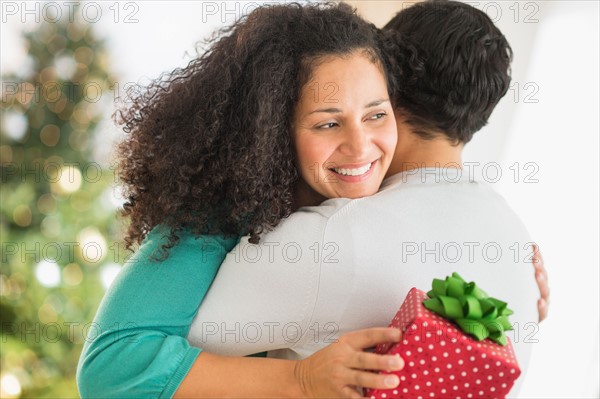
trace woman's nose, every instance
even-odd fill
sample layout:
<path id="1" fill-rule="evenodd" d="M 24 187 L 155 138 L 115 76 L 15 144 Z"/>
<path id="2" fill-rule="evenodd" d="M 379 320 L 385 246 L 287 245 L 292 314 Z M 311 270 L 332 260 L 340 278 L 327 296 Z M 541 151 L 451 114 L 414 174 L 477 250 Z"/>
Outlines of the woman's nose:
<path id="1" fill-rule="evenodd" d="M 344 155 L 351 156 L 355 158 L 361 158 L 368 153 L 369 138 L 367 132 L 361 124 L 353 124 L 351 125 L 347 125 L 343 135 L 342 143 L 340 146 L 340 150 Z"/>

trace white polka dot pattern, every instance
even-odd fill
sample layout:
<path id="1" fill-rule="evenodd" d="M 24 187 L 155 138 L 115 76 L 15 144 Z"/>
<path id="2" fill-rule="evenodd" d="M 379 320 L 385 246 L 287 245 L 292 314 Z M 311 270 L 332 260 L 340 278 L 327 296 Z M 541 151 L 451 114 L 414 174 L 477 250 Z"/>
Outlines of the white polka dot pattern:
<path id="1" fill-rule="evenodd" d="M 399 328 L 403 331 L 403 340 L 396 344 L 391 343 L 377 345 L 375 353 L 399 354 L 405 361 L 405 368 L 398 372 L 381 372 L 385 374 L 397 374 L 400 378 L 400 385 L 393 389 L 365 389 L 365 396 L 373 399 L 412 398 L 418 397 L 437 398 L 505 398 L 521 372 L 510 339 L 507 345 L 503 347 L 490 340 L 477 341 L 463 333 L 456 325 L 425 308 L 421 303 L 428 298 L 425 292 L 412 288 L 389 326 Z"/>

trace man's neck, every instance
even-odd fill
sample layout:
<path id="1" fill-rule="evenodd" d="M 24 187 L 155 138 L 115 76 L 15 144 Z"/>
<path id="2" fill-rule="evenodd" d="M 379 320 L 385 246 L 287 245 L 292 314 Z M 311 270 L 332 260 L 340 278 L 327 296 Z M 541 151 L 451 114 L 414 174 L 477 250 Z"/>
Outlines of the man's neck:
<path id="1" fill-rule="evenodd" d="M 428 167 L 455 168 L 462 168 L 462 152 L 464 144 L 454 146 L 446 139 L 442 137 L 436 138 L 429 140 L 425 140 L 413 134 L 400 136 L 397 148 L 386 177 L 412 169 Z"/>

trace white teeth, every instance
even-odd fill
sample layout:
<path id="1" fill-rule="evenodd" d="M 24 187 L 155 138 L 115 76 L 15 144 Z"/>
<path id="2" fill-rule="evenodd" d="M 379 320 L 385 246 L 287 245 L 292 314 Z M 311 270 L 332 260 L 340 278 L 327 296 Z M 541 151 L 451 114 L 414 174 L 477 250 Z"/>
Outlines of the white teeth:
<path id="1" fill-rule="evenodd" d="M 344 175 L 351 176 L 357 176 L 362 175 L 369 171 L 372 165 L 372 163 L 370 163 L 360 168 L 353 169 L 339 168 L 333 168 L 333 170 L 337 173 Z"/>

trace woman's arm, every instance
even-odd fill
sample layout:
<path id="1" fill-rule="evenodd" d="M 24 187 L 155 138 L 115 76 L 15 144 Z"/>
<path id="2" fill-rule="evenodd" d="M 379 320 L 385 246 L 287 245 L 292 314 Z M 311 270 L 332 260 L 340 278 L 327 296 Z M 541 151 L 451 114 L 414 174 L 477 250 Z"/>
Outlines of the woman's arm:
<path id="1" fill-rule="evenodd" d="M 127 263 L 105 295 L 89 331 L 78 365 L 77 382 L 82 397 L 171 397 L 191 367 L 201 350 L 190 346 L 186 339 L 189 327 L 205 294 L 226 254 L 237 243 L 236 239 L 226 240 L 216 236 L 196 238 L 189 234 L 181 234 L 180 242 L 169 251 L 169 256 L 165 261 L 159 262 L 149 259 L 162 243 L 162 235 L 167 232 L 154 229 L 131 259 Z"/>
<path id="2" fill-rule="evenodd" d="M 352 387 L 357 385 L 376 388 L 391 387 L 384 383 L 385 376 L 362 370 L 383 370 L 403 367 L 403 362 L 394 367 L 387 361 L 396 357 L 364 353 L 363 349 L 384 342 L 396 342 L 399 338 L 398 330 L 387 328 L 373 328 L 350 333 L 303 361 L 218 356 L 191 346 L 186 339 L 191 322 L 227 251 L 231 250 L 238 240 L 224 240 L 218 237 L 203 237 L 196 239 L 190 235 L 183 235 L 179 243 L 170 250 L 167 260 L 160 262 L 151 261 L 150 256 L 160 245 L 161 233 L 153 231 L 131 260 L 127 263 L 104 297 L 91 328 L 78 364 L 77 381 L 81 397 L 124 398 L 218 397 L 317 397 L 334 395 L 346 397 L 361 397 Z"/>
<path id="3" fill-rule="evenodd" d="M 259 359 L 219 356 L 206 352 L 201 353 L 175 395 L 176 398 L 194 397 L 211 398 L 227 397 L 244 398 L 284 398 L 295 397 L 317 398 L 328 397 L 362 398 L 362 394 L 357 391 L 356 386 L 385 389 L 397 387 L 400 381 L 396 375 L 377 374 L 376 370 L 401 370 L 404 366 L 404 360 L 397 355 L 380 355 L 363 351 L 380 343 L 397 342 L 401 339 L 401 331 L 395 328 L 370 328 L 347 333 L 338 340 L 305 359 L 297 361 L 278 359 Z"/>
<path id="4" fill-rule="evenodd" d="M 175 394 L 173 398 L 217 398 L 221 397 L 252 398 L 260 397 L 265 398 L 299 398 L 304 396 L 295 374 L 296 361 L 277 359 L 242 357 L 229 357 L 216 355 L 208 352 L 201 352 L 193 366 Z"/>

